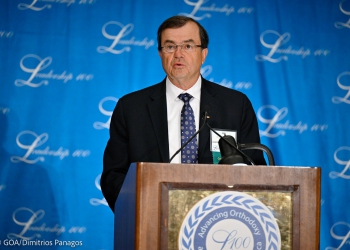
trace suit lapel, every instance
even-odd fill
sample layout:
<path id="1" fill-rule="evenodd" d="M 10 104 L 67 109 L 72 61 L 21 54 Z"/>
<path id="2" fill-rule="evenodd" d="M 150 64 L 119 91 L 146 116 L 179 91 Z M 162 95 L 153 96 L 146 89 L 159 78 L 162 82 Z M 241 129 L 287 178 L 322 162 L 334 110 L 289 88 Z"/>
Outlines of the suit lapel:
<path id="1" fill-rule="evenodd" d="M 212 124 L 215 119 L 219 102 L 219 98 L 216 98 L 216 94 L 215 90 L 211 86 L 212 83 L 209 82 L 203 78 L 202 79 L 201 94 L 200 115 L 201 119 L 205 111 L 207 111 L 210 118 L 206 120 L 208 124 Z M 199 134 L 199 152 L 198 159 L 201 163 L 201 159 L 204 155 L 205 151 L 206 148 L 210 148 L 210 129 L 206 125 L 201 132 Z M 203 124 L 204 120 L 202 118 L 200 121 L 200 128 Z"/>
<path id="2" fill-rule="evenodd" d="M 167 116 L 166 93 L 166 86 L 165 80 L 160 83 L 158 88 L 154 92 L 151 97 L 151 101 L 148 105 L 149 113 L 152 123 L 158 144 L 162 162 L 168 162 L 170 157 L 169 156 L 168 128 L 167 121 Z"/>

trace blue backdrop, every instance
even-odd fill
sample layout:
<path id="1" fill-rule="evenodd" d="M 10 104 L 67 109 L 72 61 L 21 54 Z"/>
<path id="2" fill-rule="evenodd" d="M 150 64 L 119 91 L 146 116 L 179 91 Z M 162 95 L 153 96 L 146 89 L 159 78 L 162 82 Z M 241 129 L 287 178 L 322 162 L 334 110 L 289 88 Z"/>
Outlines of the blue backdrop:
<path id="1" fill-rule="evenodd" d="M 180 14 L 189 16 L 199 21 L 208 31 L 210 38 L 208 58 L 202 69 L 202 76 L 224 86 L 244 92 L 251 100 L 257 115 L 262 142 L 273 150 L 277 166 L 322 166 L 321 249 L 350 249 L 350 214 L 349 210 L 350 164 L 350 0 L 288 0 L 168 0 L 1 0 L 0 7 L 0 240 L 1 245 L 32 239 L 32 246 L 19 246 L 15 248 L 36 249 L 41 244 L 52 244 L 51 249 L 60 248 L 62 244 L 75 245 L 85 249 L 111 249 L 113 244 L 113 216 L 100 191 L 100 177 L 104 147 L 107 141 L 110 117 L 118 98 L 128 93 L 156 83 L 165 77 L 157 50 L 156 31 L 161 22 L 173 15 Z"/>

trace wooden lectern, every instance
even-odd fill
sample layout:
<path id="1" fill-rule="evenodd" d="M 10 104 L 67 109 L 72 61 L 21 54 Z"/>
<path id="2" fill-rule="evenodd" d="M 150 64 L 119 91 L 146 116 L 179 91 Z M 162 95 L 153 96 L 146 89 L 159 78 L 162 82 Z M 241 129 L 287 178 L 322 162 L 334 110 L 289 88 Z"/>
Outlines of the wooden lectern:
<path id="1" fill-rule="evenodd" d="M 288 246 L 283 246 L 282 249 L 319 249 L 320 207 L 320 189 L 321 169 L 316 167 L 249 166 L 239 166 L 204 164 L 179 164 L 157 163 L 133 163 L 130 167 L 115 206 L 115 216 L 114 249 L 129 250 L 133 249 L 140 250 L 150 249 L 154 250 L 175 249 L 177 237 L 172 227 L 177 227 L 176 222 L 171 222 L 175 219 L 182 220 L 180 213 L 186 214 L 186 207 L 180 197 L 185 197 L 192 202 L 197 196 L 192 194 L 199 192 L 201 197 L 205 192 L 214 192 L 226 190 L 233 190 L 241 192 L 253 193 L 257 192 L 262 198 L 264 195 L 287 194 L 287 199 L 280 196 L 263 200 L 274 203 L 284 200 L 290 202 L 288 213 L 283 208 L 281 213 L 287 213 L 285 220 L 278 219 L 282 227 L 287 226 L 283 236 Z M 174 200 L 171 195 L 172 191 L 181 191 Z M 282 207 L 278 203 L 276 207 Z M 189 197 L 186 192 L 190 192 Z M 267 205 L 273 207 L 273 204 Z"/>

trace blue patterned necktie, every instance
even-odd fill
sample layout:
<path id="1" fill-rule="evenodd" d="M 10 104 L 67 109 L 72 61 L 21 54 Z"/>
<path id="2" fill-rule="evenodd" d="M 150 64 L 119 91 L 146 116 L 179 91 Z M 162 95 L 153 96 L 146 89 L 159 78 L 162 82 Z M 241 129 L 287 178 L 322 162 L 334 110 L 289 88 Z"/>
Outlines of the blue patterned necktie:
<path id="1" fill-rule="evenodd" d="M 189 103 L 189 101 L 194 97 L 187 93 L 179 94 L 178 98 L 184 102 L 184 104 L 181 113 L 181 145 L 184 145 L 187 140 L 196 132 L 195 120 L 194 116 L 193 111 Z M 197 163 L 198 153 L 197 137 L 194 137 L 181 152 L 181 162 L 184 163 Z"/>

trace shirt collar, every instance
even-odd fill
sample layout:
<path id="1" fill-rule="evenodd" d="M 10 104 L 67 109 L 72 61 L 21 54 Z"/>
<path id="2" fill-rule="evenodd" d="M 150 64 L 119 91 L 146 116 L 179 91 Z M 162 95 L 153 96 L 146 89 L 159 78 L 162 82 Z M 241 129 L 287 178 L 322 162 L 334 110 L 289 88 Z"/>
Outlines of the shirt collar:
<path id="1" fill-rule="evenodd" d="M 167 76 L 166 81 L 166 93 L 170 100 L 179 100 L 178 97 L 180 94 L 184 93 L 188 93 L 194 97 L 194 99 L 200 100 L 200 94 L 202 80 L 201 75 L 200 75 L 198 79 L 194 85 L 189 89 L 185 91 L 177 87 L 173 84 L 171 82 L 169 78 Z"/>

